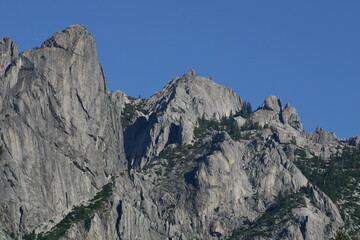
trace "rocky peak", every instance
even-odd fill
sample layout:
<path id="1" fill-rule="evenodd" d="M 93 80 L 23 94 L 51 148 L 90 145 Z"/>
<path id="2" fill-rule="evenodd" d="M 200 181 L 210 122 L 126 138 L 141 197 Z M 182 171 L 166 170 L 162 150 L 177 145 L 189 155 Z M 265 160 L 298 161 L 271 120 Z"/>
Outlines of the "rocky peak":
<path id="1" fill-rule="evenodd" d="M 356 137 L 352 137 L 348 139 L 349 144 L 353 146 L 359 146 L 360 144 L 360 136 L 354 136 Z"/>
<path id="2" fill-rule="evenodd" d="M 0 177 L 0 239 L 127 239 L 331 239 L 344 223 L 338 209 L 329 197 L 313 184 L 318 184 L 332 195 L 339 189 L 346 199 L 351 199 L 347 213 L 355 216 L 353 223 L 357 229 L 358 193 L 357 160 L 330 158 L 330 153 L 340 153 L 342 146 L 346 152 L 346 140 L 339 142 L 335 135 L 320 128 L 308 135 L 304 134 L 297 111 L 288 103 L 284 109 L 276 96 L 266 98 L 261 108 L 253 113 L 249 104 L 242 112 L 243 102 L 233 90 L 215 83 L 211 79 L 197 76 L 194 69 L 174 79 L 148 100 L 132 98 L 119 91 L 108 93 L 103 73 L 97 59 L 96 46 L 90 33 L 82 25 L 73 25 L 44 42 L 42 48 L 27 51 L 11 59 L 6 74 L 1 77 L 0 86 L 0 166 L 2 170 Z M 338 169 L 343 182 L 355 186 L 344 191 L 326 174 Z M 125 115 L 128 124 L 123 142 L 121 122 Z M 347 140 L 350 145 L 358 145 L 360 141 L 358 137 Z M 125 144 L 128 159 L 124 159 L 123 144 Z M 359 156 L 359 149 L 353 147 L 352 151 Z M 15 51 L 6 46 L 4 52 Z M 344 173 L 348 169 L 353 175 Z M 347 162 L 351 165 L 343 166 Z"/>
<path id="3" fill-rule="evenodd" d="M 0 225 L 6 223 L 6 228 L 16 230 L 17 226 L 21 226 L 21 231 L 28 232 L 38 226 L 45 219 L 55 221 L 57 217 L 70 211 L 74 205 L 78 205 L 92 198 L 99 189 L 121 168 L 127 167 L 123 160 L 122 130 L 119 113 L 107 90 L 102 69 L 98 61 L 95 43 L 91 35 L 83 26 L 74 25 L 54 35 L 39 48 L 23 52 L 8 69 L 8 73 L 1 80 L 1 116 L 8 116 L 0 122 L 2 141 L 1 146 L 7 145 L 2 155 L 1 167 L 7 166 L 5 175 L 0 175 L 0 187 L 5 189 L 1 194 L 4 200 L 0 205 L 0 212 L 4 214 L 9 209 L 22 209 L 8 214 L 9 221 L 0 221 Z M 8 53 L 12 51 L 16 57 L 15 49 L 9 40 L 3 40 Z"/>
<path id="4" fill-rule="evenodd" d="M 17 47 L 15 43 L 11 38 L 7 37 L 6 37 L 0 40 L 0 76 L 3 75 L 3 74 L 8 66 L 18 55 L 18 51 Z"/>
<path id="5" fill-rule="evenodd" d="M 302 124 L 295 108 L 289 105 L 291 104 L 287 103 L 285 107 L 281 113 L 281 120 L 282 120 L 284 124 L 288 124 L 295 129 L 300 132 L 304 132 Z"/>
<path id="6" fill-rule="evenodd" d="M 301 123 L 300 118 L 297 113 L 296 109 L 289 104 L 286 104 L 285 108 L 282 107 L 281 100 L 274 96 L 268 96 L 264 101 L 261 107 L 253 113 L 251 117 L 250 117 L 253 122 L 256 122 L 263 126 L 270 126 L 277 129 L 277 133 L 278 139 L 281 143 L 287 143 L 300 136 L 304 131 L 303 127 Z"/>
<path id="7" fill-rule="evenodd" d="M 152 156 L 157 155 L 168 145 L 172 143 L 178 143 L 189 144 L 193 139 L 193 131 L 199 118 L 204 117 L 207 119 L 220 119 L 224 116 L 228 116 L 232 113 L 234 114 L 240 110 L 242 106 L 242 100 L 232 89 L 218 84 L 208 78 L 197 76 L 194 70 L 190 70 L 181 77 L 175 78 L 171 81 L 159 92 L 153 95 L 147 102 L 147 110 L 149 116 L 145 122 L 143 117 L 139 118 L 136 124 L 125 131 L 125 137 L 130 137 L 127 152 L 130 159 L 137 158 L 136 162 L 144 162 L 140 159 Z M 137 146 L 142 144 L 134 144 L 132 143 L 142 141 L 148 141 L 143 144 L 147 146 L 153 146 L 148 152 L 144 153 L 143 150 L 138 150 Z M 138 128 L 147 129 L 148 132 L 138 130 Z M 148 135 L 152 139 L 146 138 L 144 134 Z M 142 125 L 138 125 L 141 121 Z"/>
<path id="8" fill-rule="evenodd" d="M 235 113 L 241 109 L 241 99 L 232 89 L 218 84 L 208 78 L 197 76 L 195 70 L 190 70 L 181 77 L 175 78 L 166 85 L 163 90 L 155 94 L 148 100 L 148 104 L 150 111 L 162 111 L 166 108 L 170 108 L 174 111 L 186 111 L 190 110 L 192 114 L 198 117 L 204 116 L 209 119 L 214 117 L 218 119 L 224 116 L 228 116 L 231 112 Z"/>
<path id="9" fill-rule="evenodd" d="M 55 33 L 51 38 L 45 41 L 42 45 L 43 48 L 48 47 L 60 48 L 69 51 L 73 52 L 77 54 L 82 55 L 86 52 L 84 48 L 91 48 L 96 49 L 94 40 L 92 36 L 84 26 L 80 25 L 73 25 L 60 32 Z"/>
<path id="10" fill-rule="evenodd" d="M 266 98 L 261 108 L 261 109 L 265 110 L 269 110 L 279 112 L 281 111 L 282 107 L 280 99 L 279 99 L 275 96 L 270 96 Z"/>
<path id="11" fill-rule="evenodd" d="M 338 142 L 339 140 L 336 135 L 332 132 L 330 132 L 326 130 L 321 128 L 322 127 L 317 126 L 314 133 L 312 133 L 312 140 L 316 141 L 315 142 L 324 144 L 325 143 Z"/>
<path id="12" fill-rule="evenodd" d="M 191 69 L 183 75 L 183 78 L 190 79 L 195 78 L 197 75 L 196 71 L 193 69 Z"/>

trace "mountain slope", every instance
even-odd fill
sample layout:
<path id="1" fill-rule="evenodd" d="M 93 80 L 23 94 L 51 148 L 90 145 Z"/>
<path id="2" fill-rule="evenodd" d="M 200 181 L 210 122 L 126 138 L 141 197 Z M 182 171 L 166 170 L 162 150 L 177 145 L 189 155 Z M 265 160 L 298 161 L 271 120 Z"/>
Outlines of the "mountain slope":
<path id="1" fill-rule="evenodd" d="M 82 25 L 75 25 L 55 34 L 39 48 L 18 54 L 15 43 L 8 37 L 0 41 L 0 134 L 0 164 L 2 171 L 0 178 L 0 239 L 215 239 L 330 239 L 342 230 L 354 239 L 359 238 L 358 222 L 360 218 L 358 205 L 359 137 L 339 140 L 336 135 L 318 127 L 314 133 L 305 132 L 295 108 L 288 104 L 284 107 L 276 96 L 267 97 L 255 112 L 231 89 L 199 76 L 192 70 L 170 81 L 164 88 L 149 99 L 132 98 L 119 91 L 109 93 L 106 86 L 104 74 L 98 62 L 95 42 L 90 33 Z"/>
<path id="2" fill-rule="evenodd" d="M 197 239 L 228 238 L 252 239 L 256 237 L 260 239 L 305 239 L 331 237 L 343 223 L 338 210 L 331 200 L 317 188 L 312 186 L 294 163 L 296 150 L 302 146 L 314 144 L 304 132 L 295 109 L 288 105 L 283 109 L 279 100 L 275 97 L 269 97 L 259 109 L 245 118 L 236 114 L 232 116 L 224 114 L 217 118 L 212 117 L 213 111 L 193 115 L 197 118 L 191 143 L 173 143 L 166 146 L 160 154 L 151 158 L 139 173 L 153 184 L 150 197 L 157 207 L 163 206 L 162 213 L 166 219 L 171 219 L 169 235 L 175 239 L 188 239 L 195 235 Z M 285 198 L 295 199 L 277 207 L 277 211 L 283 211 L 283 215 L 269 214 L 269 210 L 276 206 L 277 202 Z M 136 118 L 128 128 L 136 128 Z M 208 108 L 212 108 L 212 103 L 205 102 Z M 180 129 L 186 127 L 180 123 Z M 173 107 L 173 112 L 179 110 Z M 299 140 L 299 145 L 293 141 Z"/>
<path id="3" fill-rule="evenodd" d="M 159 92 L 153 95 L 150 99 L 146 101 L 144 108 L 147 114 L 138 118 L 136 123 L 125 131 L 127 157 L 131 162 L 133 166 L 142 166 L 152 157 L 159 154 L 166 146 L 173 143 L 180 144 L 187 144 L 191 142 L 193 138 L 193 130 L 199 116 L 212 117 L 219 119 L 223 116 L 227 116 L 240 110 L 242 106 L 241 98 L 231 89 L 217 84 L 210 79 L 197 76 L 194 70 L 190 70 L 180 78 L 176 78 L 171 81 Z M 145 130 L 138 133 L 137 128 L 141 128 Z"/>

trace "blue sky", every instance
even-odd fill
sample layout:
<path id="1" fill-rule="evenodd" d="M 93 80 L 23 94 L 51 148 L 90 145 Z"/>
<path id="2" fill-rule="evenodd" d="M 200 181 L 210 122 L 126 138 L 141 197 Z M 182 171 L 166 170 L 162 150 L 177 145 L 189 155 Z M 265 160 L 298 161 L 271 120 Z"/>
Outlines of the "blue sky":
<path id="1" fill-rule="evenodd" d="M 158 91 L 171 79 L 182 74 L 190 69 L 195 69 L 199 75 L 212 78 L 216 82 L 233 88 L 243 99 L 251 102 L 254 108 L 260 105 L 266 96 L 275 95 L 282 99 L 283 103 L 289 102 L 297 109 L 306 131 L 313 131 L 317 125 L 334 132 L 341 138 L 360 135 L 360 39 L 360 1 L 307 0 L 303 1 L 267 0 L 248 1 L 236 0 L 217 1 L 213 0 L 166 0 L 100 1 L 64 0 L 55 4 L 50 1 L 39 0 L 35 1 L 7 1 L 3 6 L 0 24 L 0 37 L 9 36 L 15 40 L 21 52 L 39 45 L 56 32 L 70 25 L 79 23 L 85 25 L 94 36 L 97 43 L 100 61 L 104 68 L 109 89 L 113 91 L 118 89 L 132 96 L 141 96 L 146 98 Z"/>

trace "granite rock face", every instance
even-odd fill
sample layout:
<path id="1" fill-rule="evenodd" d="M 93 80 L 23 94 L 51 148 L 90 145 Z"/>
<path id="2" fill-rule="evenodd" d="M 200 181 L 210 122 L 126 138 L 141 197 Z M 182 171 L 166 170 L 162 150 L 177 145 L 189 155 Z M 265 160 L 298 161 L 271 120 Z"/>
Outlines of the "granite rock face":
<path id="1" fill-rule="evenodd" d="M 0 41 L 0 115 L 1 153 L 0 164 L 2 171 L 0 178 L 0 239 L 20 238 L 32 233 L 40 239 L 78 239 L 82 240 L 103 239 L 269 239 L 330 239 L 334 236 L 355 209 L 346 210 L 344 220 L 338 209 L 338 202 L 334 202 L 314 183 L 304 165 L 325 159 L 327 166 L 337 156 L 355 149 L 359 144 L 359 137 L 340 140 L 334 134 L 318 127 L 313 134 L 305 132 L 295 108 L 288 104 L 284 107 L 276 96 L 267 97 L 262 106 L 252 113 L 243 114 L 243 101 L 234 91 L 207 78 L 197 76 L 194 69 L 172 80 L 164 88 L 149 99 L 134 99 L 119 91 L 108 93 L 103 72 L 98 62 L 95 42 L 91 34 L 82 25 L 75 25 L 55 34 L 39 48 L 18 54 L 14 43 L 8 37 Z"/>
<path id="2" fill-rule="evenodd" d="M 18 52 L 16 44 L 13 42 L 11 38 L 7 37 L 6 37 L 1 40 L 0 41 L 0 76 L 2 76 L 5 72 L 6 69 L 18 55 Z"/>
<path id="3" fill-rule="evenodd" d="M 146 114 L 134 114 L 133 122 L 125 131 L 125 144 L 127 152 L 131 146 L 144 147 L 151 150 L 158 149 L 158 152 L 147 151 L 143 148 L 141 153 L 148 158 L 140 163 L 141 173 L 134 173 L 138 178 L 137 185 L 144 186 L 140 192 L 149 194 L 139 203 L 146 205 L 152 214 L 148 214 L 151 223 L 159 221 L 157 215 L 165 216 L 162 220 L 166 228 L 157 230 L 171 239 L 225 239 L 229 237 L 242 239 L 257 236 L 255 239 L 321 239 L 333 236 L 338 228 L 343 225 L 343 221 L 335 204 L 317 188 L 310 183 L 294 163 L 297 158 L 296 149 L 315 145 L 323 148 L 329 141 L 320 142 L 306 135 L 295 109 L 288 104 L 283 108 L 280 100 L 273 96 L 266 98 L 263 105 L 246 119 L 240 116 L 232 117 L 231 113 L 236 113 L 243 107 L 240 97 L 225 97 L 223 104 L 218 107 L 210 100 L 202 101 L 201 109 L 208 109 L 204 111 L 195 111 L 200 108 L 181 93 L 201 92 L 197 87 L 211 80 L 198 77 L 191 71 L 183 76 L 170 82 L 164 89 L 146 101 Z M 260 127 L 242 130 L 240 139 L 223 130 L 209 128 L 201 139 L 196 138 L 193 130 L 199 126 L 199 118 L 220 122 L 225 118 L 232 119 L 240 126 L 249 126 L 250 122 L 257 123 Z M 256 231 L 267 231 L 262 219 L 283 195 L 294 201 L 285 203 L 290 205 L 296 202 L 300 203 L 284 213 L 282 208 L 278 209 L 281 214 L 273 216 L 275 225 L 265 238 L 255 235 Z M 211 99 L 220 99 L 221 93 L 212 88 L 219 88 L 212 83 L 205 91 L 217 93 Z M 163 139 L 165 128 L 171 129 L 174 124 L 181 127 L 180 133 L 176 131 L 169 133 Z M 150 143 L 137 145 L 138 139 L 147 139 Z M 186 138 L 183 134 L 188 126 L 190 137 Z M 154 134 L 154 130 L 147 131 L 143 129 L 158 129 L 160 135 Z M 190 125 L 180 121 L 183 119 L 190 119 Z M 276 223 L 284 219 L 292 219 L 280 224 Z M 250 233 L 242 229 L 256 229 Z M 196 84 L 188 81 L 193 80 L 197 80 Z M 157 214 L 152 213 L 157 208 Z M 176 89 L 170 88 L 175 85 Z M 230 108 L 225 106 L 235 106 Z"/>
<path id="4" fill-rule="evenodd" d="M 199 117 L 203 117 L 207 119 L 215 118 L 219 120 L 222 116 L 228 116 L 237 112 L 242 108 L 242 100 L 234 91 L 229 88 L 217 84 L 210 79 L 197 76 L 195 70 L 190 70 L 181 77 L 176 78 L 171 81 L 159 92 L 153 95 L 146 103 L 146 107 L 147 115 L 137 118 L 133 125 L 126 129 L 125 134 L 126 141 L 125 145 L 127 152 L 127 157 L 131 162 L 132 166 L 143 166 L 148 162 L 151 157 L 156 156 L 169 144 L 189 144 L 193 139 L 193 131 Z M 144 130 L 140 132 L 136 130 L 140 128 Z"/>
<path id="5" fill-rule="evenodd" d="M 12 63 L 7 67 L 7 73 L 1 77 L 1 143 L 3 150 L 0 163 L 3 170 L 0 183 L 2 199 L 0 206 L 1 217 L 0 224 L 7 232 L 21 234 L 29 232 L 36 228 L 36 231 L 46 231 L 57 222 L 75 206 L 85 202 L 96 194 L 109 179 L 121 169 L 126 167 L 123 151 L 122 129 L 119 115 L 107 90 L 102 69 L 98 62 L 96 47 L 94 40 L 90 33 L 81 25 L 74 25 L 56 34 L 44 43 L 41 48 L 27 51 L 16 57 L 16 46 L 5 39 L 8 51 L 2 54 L 1 63 Z"/>

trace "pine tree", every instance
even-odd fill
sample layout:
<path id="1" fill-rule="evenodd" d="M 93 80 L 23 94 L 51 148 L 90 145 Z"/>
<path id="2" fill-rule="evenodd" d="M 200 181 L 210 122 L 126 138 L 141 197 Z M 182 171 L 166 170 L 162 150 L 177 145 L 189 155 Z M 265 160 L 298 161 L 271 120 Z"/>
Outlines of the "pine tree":
<path id="1" fill-rule="evenodd" d="M 247 102 L 246 105 L 246 110 L 247 114 L 251 114 L 252 112 L 252 107 L 250 102 Z"/>
<path id="2" fill-rule="evenodd" d="M 340 231 L 340 233 L 339 231 L 334 239 L 335 240 L 350 240 L 350 238 L 344 233 Z"/>

